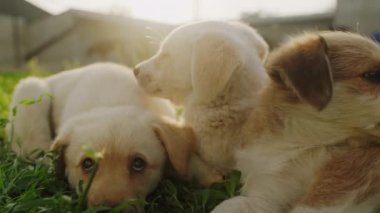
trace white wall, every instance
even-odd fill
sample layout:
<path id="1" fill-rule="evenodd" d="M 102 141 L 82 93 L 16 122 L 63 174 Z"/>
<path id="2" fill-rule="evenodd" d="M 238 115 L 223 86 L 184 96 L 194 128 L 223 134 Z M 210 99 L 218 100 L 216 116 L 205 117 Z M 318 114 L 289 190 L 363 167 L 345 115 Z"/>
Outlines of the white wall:
<path id="1" fill-rule="evenodd" d="M 5 69 L 13 68 L 21 65 L 22 57 L 24 52 L 23 31 L 24 21 L 19 18 L 13 18 L 9 16 L 0 16 L 0 68 Z"/>
<path id="2" fill-rule="evenodd" d="M 58 36 L 69 29 L 73 25 L 74 21 L 70 14 L 65 13 L 58 16 L 50 16 L 31 23 L 26 26 L 26 34 L 28 38 L 26 42 L 27 53 L 34 51 L 42 45 L 52 39 Z"/>

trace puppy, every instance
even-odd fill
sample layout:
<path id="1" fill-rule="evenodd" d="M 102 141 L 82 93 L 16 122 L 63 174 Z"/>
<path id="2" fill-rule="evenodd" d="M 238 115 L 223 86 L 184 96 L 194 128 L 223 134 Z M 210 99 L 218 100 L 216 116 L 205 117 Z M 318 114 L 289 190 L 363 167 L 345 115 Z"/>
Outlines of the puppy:
<path id="1" fill-rule="evenodd" d="M 342 143 L 346 143 L 351 138 L 355 138 L 359 142 L 379 141 L 377 137 L 379 132 L 378 125 L 380 121 L 380 100 L 379 96 L 380 88 L 380 49 L 379 45 L 368 39 L 355 34 L 339 32 L 323 32 L 306 34 L 292 39 L 273 52 L 268 59 L 266 67 L 271 80 L 264 90 L 260 98 L 258 106 L 254 109 L 242 131 L 243 138 L 246 143 L 242 149 L 236 152 L 237 164 L 236 168 L 242 172 L 242 180 L 244 184 L 241 195 L 225 201 L 215 208 L 212 212 L 289 212 L 304 197 L 311 185 L 313 180 L 317 175 L 316 171 L 330 160 L 334 161 L 334 153 L 329 147 Z M 373 190 L 374 195 L 380 192 L 378 187 L 368 186 L 368 190 Z M 368 169 L 372 168 L 371 164 L 361 164 Z M 372 200 L 368 205 L 373 209 L 375 206 Z M 365 178 L 370 178 L 371 172 L 367 172 Z M 330 199 L 339 199 L 333 195 Z M 346 168 L 351 161 L 346 161 Z M 347 186 L 353 189 L 357 186 Z M 364 203 L 360 201 L 356 206 Z M 348 193 L 347 190 L 340 193 Z"/>
<path id="2" fill-rule="evenodd" d="M 17 107 L 17 113 L 13 119 L 13 128 L 8 126 L 8 133 L 14 135 L 13 148 L 19 155 L 28 157 L 33 150 L 38 148 L 46 151 L 50 149 L 61 152 L 62 156 L 60 164 L 64 166 L 65 173 L 71 186 L 79 191 L 78 183 L 82 180 L 87 183 L 90 174 L 94 168 L 95 160 L 84 153 L 83 146 L 86 145 L 102 155 L 97 172 L 88 194 L 88 207 L 103 205 L 113 206 L 130 198 L 139 197 L 143 198 L 154 189 L 161 177 L 167 154 L 176 170 L 183 175 L 186 171 L 194 137 L 191 129 L 180 126 L 169 119 L 174 115 L 173 107 L 166 101 L 149 97 L 139 88 L 131 70 L 120 65 L 108 63 L 99 63 L 77 69 L 59 73 L 45 79 L 30 77 L 20 82 L 15 90 L 11 108 Z M 18 104 L 23 99 L 36 99 L 40 96 L 50 94 L 52 98 L 43 97 L 41 102 L 26 106 Z M 169 116 L 161 119 L 159 115 Z"/>
<path id="3" fill-rule="evenodd" d="M 250 112 L 255 107 L 259 89 L 265 84 L 267 78 L 262 63 L 266 57 L 269 48 L 262 37 L 251 28 L 239 23 L 233 23 L 210 21 L 193 23 L 181 26 L 171 32 L 163 41 L 157 53 L 152 57 L 137 65 L 134 71 L 140 85 L 149 93 L 156 96 L 169 99 L 175 103 L 184 106 L 184 120 L 186 124 L 192 127 L 197 137 L 198 145 L 197 149 L 199 157 L 192 158 L 190 171 L 202 184 L 207 185 L 215 181 L 220 180 L 220 176 L 230 171 L 234 165 L 233 151 L 241 145 L 240 130 Z"/>

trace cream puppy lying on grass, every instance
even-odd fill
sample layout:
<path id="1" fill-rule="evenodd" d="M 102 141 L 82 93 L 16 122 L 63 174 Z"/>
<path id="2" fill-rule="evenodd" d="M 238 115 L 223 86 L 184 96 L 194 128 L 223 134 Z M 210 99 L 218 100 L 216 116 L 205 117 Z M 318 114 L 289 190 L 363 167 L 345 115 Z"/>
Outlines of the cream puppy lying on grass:
<path id="1" fill-rule="evenodd" d="M 164 39 L 158 52 L 152 57 L 136 66 L 134 72 L 140 85 L 149 93 L 158 97 L 167 98 L 176 103 L 184 106 L 184 115 L 185 123 L 193 128 L 197 138 L 197 147 L 198 157 L 192 157 L 190 172 L 202 183 L 207 185 L 220 179 L 220 175 L 226 174 L 233 168 L 235 161 L 233 155 L 235 149 L 241 145 L 240 129 L 245 122 L 251 110 L 255 107 L 258 93 L 265 83 L 267 78 L 262 64 L 268 52 L 268 47 L 262 37 L 251 28 L 239 23 L 233 23 L 210 21 L 205 21 L 181 26 L 174 30 Z"/>
<path id="2" fill-rule="evenodd" d="M 86 145 L 103 156 L 99 163 L 99 167 L 88 194 L 88 206 L 94 206 L 105 205 L 114 206 L 130 198 L 144 197 L 154 189 L 161 177 L 167 154 L 175 169 L 182 175 L 187 172 L 187 165 L 192 147 L 192 131 L 188 128 L 179 126 L 169 118 L 174 116 L 174 111 L 170 104 L 166 101 L 147 96 L 138 86 L 131 70 L 120 65 L 108 63 L 99 63 L 76 69 L 59 73 L 45 79 L 31 77 L 21 81 L 16 88 L 14 93 L 11 108 L 17 107 L 16 117 L 11 118 L 13 125 L 8 125 L 8 135 L 14 134 L 12 147 L 19 155 L 27 157 L 36 148 L 47 151 L 51 148 L 62 153 L 61 163 L 71 186 L 78 191 L 78 185 L 80 180 L 87 182 L 95 164 L 95 159 L 85 155 L 82 146 Z M 18 103 L 26 99 L 37 99 L 42 95 L 50 94 L 52 98 L 43 97 L 41 102 L 25 106 Z M 157 115 L 164 115 L 168 118 L 161 118 Z"/>

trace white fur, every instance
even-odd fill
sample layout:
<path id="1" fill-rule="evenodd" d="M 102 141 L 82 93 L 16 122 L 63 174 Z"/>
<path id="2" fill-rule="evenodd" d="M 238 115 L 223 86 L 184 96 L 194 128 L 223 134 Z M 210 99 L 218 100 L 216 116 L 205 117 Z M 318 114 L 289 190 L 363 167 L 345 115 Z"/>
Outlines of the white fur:
<path id="1" fill-rule="evenodd" d="M 266 57 L 268 50 L 268 46 L 258 33 L 254 29 L 239 23 L 233 23 L 210 21 L 192 23 L 181 26 L 171 32 L 163 41 L 158 52 L 151 58 L 136 66 L 135 73 L 140 84 L 147 92 L 160 97 L 167 98 L 178 104 L 183 105 L 185 110 L 184 115 L 185 123 L 191 126 L 196 134 L 198 143 L 198 151 L 202 160 L 193 159 L 191 169 L 200 176 L 204 174 L 211 173 L 207 166 L 203 167 L 200 162 L 204 161 L 216 171 L 223 174 L 231 170 L 234 164 L 233 151 L 241 143 L 240 129 L 256 102 L 258 92 L 267 80 L 262 64 Z M 201 180 L 208 177 L 197 177 L 202 182 L 212 182 L 212 178 L 208 180 Z"/>

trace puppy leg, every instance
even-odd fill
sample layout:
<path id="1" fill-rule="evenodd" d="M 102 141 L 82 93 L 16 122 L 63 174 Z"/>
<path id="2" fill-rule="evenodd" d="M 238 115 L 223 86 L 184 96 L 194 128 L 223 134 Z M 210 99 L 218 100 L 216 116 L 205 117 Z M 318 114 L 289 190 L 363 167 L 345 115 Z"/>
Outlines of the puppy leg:
<path id="1" fill-rule="evenodd" d="M 190 160 L 189 167 L 189 175 L 191 179 L 195 179 L 196 180 L 203 186 L 209 186 L 214 183 L 221 182 L 223 181 L 223 177 L 222 174 L 212 168 L 203 161 L 200 159 L 198 155 L 193 155 Z"/>
<path id="2" fill-rule="evenodd" d="M 214 209 L 213 209 L 211 213 L 250 213 L 263 212 L 261 211 L 256 211 L 250 208 L 250 202 L 253 202 L 247 197 L 241 196 L 237 196 L 230 199 L 226 200 L 221 203 Z"/>
<path id="3" fill-rule="evenodd" d="M 7 126 L 7 134 L 10 139 L 12 144 L 12 148 L 18 155 L 26 157 L 35 149 L 49 150 L 52 141 L 51 137 L 52 133 L 50 127 L 50 114 L 51 100 L 45 95 L 51 93 L 49 88 L 45 81 L 41 79 L 30 77 L 20 82 L 17 86 L 13 95 L 11 105 L 10 122 Z M 42 100 L 29 105 L 20 104 L 20 101 L 25 100 L 38 100 L 41 95 L 43 96 Z M 12 109 L 17 109 L 14 116 L 12 112 Z"/>
<path id="4" fill-rule="evenodd" d="M 217 206 L 213 212 L 217 213 L 222 212 L 236 213 L 240 212 L 261 213 L 278 213 L 289 212 L 290 208 L 296 203 L 297 203 L 302 196 L 304 192 L 303 188 L 305 188 L 303 182 L 298 180 L 293 176 L 283 173 L 275 173 L 271 174 L 267 174 L 255 175 L 255 178 L 248 178 L 249 180 L 245 181 L 242 190 L 242 194 L 245 196 L 238 196 L 230 199 Z"/>

